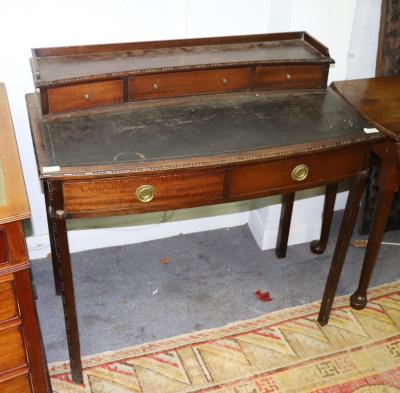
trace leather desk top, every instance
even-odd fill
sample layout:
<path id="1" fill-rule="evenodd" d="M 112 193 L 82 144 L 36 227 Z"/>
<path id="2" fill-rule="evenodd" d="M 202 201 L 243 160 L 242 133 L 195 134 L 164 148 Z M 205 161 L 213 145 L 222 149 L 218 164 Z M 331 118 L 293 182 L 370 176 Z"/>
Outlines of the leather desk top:
<path id="1" fill-rule="evenodd" d="M 118 173 L 162 171 L 197 166 L 212 166 L 300 154 L 310 151 L 325 151 L 347 143 L 362 143 L 372 139 L 381 139 L 380 134 L 366 134 L 363 128 L 369 125 L 352 108 L 329 89 L 325 90 L 261 92 L 248 92 L 158 100 L 120 105 L 116 107 L 85 111 L 71 115 L 54 115 L 41 118 L 37 110 L 34 95 L 27 96 L 33 134 L 41 178 L 102 175 L 109 173 Z M 59 170 L 47 173 L 42 168 L 60 166 Z"/>

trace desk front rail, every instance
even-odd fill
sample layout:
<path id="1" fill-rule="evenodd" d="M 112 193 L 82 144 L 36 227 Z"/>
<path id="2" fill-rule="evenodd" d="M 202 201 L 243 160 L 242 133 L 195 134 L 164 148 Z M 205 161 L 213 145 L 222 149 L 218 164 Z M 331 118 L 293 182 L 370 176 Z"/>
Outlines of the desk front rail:
<path id="1" fill-rule="evenodd" d="M 366 168 L 368 160 L 368 150 L 362 144 L 331 151 L 308 154 L 287 158 L 281 157 L 265 162 L 213 168 L 209 169 L 196 169 L 151 175 L 133 174 L 129 176 L 76 180 L 70 178 L 62 181 L 63 185 L 64 212 L 66 218 L 90 217 L 141 213 L 194 207 L 262 197 L 290 192 L 332 183 L 347 179 Z M 147 186 L 152 189 L 152 199 L 144 202 L 139 199 L 137 194 L 140 189 Z M 307 172 L 303 179 L 296 179 L 294 171 L 305 167 Z"/>

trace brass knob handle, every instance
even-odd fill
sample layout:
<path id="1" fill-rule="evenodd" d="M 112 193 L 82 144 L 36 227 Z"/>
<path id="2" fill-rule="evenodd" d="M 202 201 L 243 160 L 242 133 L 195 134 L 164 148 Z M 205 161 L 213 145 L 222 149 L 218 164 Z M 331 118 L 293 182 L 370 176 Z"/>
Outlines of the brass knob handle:
<path id="1" fill-rule="evenodd" d="M 155 196 L 155 188 L 151 185 L 142 185 L 137 188 L 136 193 L 136 197 L 140 202 L 147 203 L 153 200 Z"/>
<path id="2" fill-rule="evenodd" d="M 229 80 L 228 79 L 224 77 L 223 79 L 222 77 L 222 81 L 224 84 L 228 84 Z"/>
<path id="3" fill-rule="evenodd" d="M 159 86 L 157 83 L 154 83 L 153 86 L 154 90 L 159 90 L 160 87 Z"/>
<path id="4" fill-rule="evenodd" d="M 90 100 L 90 98 L 91 98 L 89 94 L 85 94 L 84 97 L 85 100 Z"/>
<path id="5" fill-rule="evenodd" d="M 291 80 L 292 79 L 292 75 L 291 74 L 287 74 L 286 77 L 287 80 Z"/>
<path id="6" fill-rule="evenodd" d="M 295 167 L 292 172 L 292 179 L 296 181 L 302 181 L 306 179 L 308 175 L 309 171 L 309 170 L 308 166 L 304 164 L 300 164 Z"/>

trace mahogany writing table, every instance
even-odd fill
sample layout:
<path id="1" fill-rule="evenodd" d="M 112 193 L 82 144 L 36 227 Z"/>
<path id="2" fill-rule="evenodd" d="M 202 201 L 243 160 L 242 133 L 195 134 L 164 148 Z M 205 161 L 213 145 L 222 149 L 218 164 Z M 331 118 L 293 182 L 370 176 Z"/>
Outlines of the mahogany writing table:
<path id="1" fill-rule="evenodd" d="M 353 179 L 352 185 L 328 280 L 323 303 L 330 305 L 333 299 L 340 271 L 349 242 L 363 188 L 372 144 L 382 138 L 380 134 L 366 134 L 362 129 L 368 125 L 352 108 L 329 89 L 240 92 L 173 98 L 127 103 L 106 108 L 89 109 L 68 114 L 55 114 L 43 116 L 34 94 L 26 95 L 40 178 L 44 185 L 56 281 L 63 300 L 72 373 L 75 382 L 83 382 L 79 339 L 72 274 L 65 219 L 141 213 L 215 204 L 294 192 L 301 189 L 330 184 L 347 179 Z M 320 315 L 321 322 L 327 321 L 327 313 Z"/>

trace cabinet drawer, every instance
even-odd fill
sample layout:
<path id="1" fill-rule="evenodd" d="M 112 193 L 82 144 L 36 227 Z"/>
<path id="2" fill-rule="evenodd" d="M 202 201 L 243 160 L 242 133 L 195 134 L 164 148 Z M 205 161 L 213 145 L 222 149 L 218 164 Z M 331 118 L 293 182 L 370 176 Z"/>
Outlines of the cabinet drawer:
<path id="1" fill-rule="evenodd" d="M 284 193 L 287 188 L 293 191 L 297 189 L 307 188 L 338 181 L 345 179 L 366 168 L 368 164 L 368 153 L 364 147 L 359 148 L 343 149 L 331 152 L 324 152 L 286 160 L 272 161 L 272 162 L 231 169 L 227 175 L 228 192 L 229 196 L 235 198 L 248 196 L 252 197 L 272 195 L 280 192 Z"/>
<path id="2" fill-rule="evenodd" d="M 21 331 L 19 327 L 16 327 L 1 331 L 0 332 L 0 373 L 1 373 L 26 365 L 26 361 L 24 344 L 22 335 Z"/>
<path id="3" fill-rule="evenodd" d="M 3 393 L 32 393 L 30 379 L 28 375 L 22 375 L 9 380 L 3 381 L 5 382 L 0 382 L 0 392 Z"/>
<path id="4" fill-rule="evenodd" d="M 121 103 L 123 102 L 123 84 L 122 80 L 114 80 L 109 81 L 83 84 L 50 88 L 48 90 L 48 104 L 50 113 L 54 113 L 89 108 L 97 106 L 107 105 Z"/>
<path id="5" fill-rule="evenodd" d="M 11 265 L 27 262 L 28 260 L 25 243 L 25 239 L 23 231 L 22 223 L 18 221 L 8 223 L 4 224 L 0 224 L 0 257 L 1 255 L 0 264 L 0 273 L 3 268 L 7 268 Z"/>
<path id="6" fill-rule="evenodd" d="M 324 65 L 303 65 L 299 66 L 260 66 L 256 68 L 255 81 L 255 88 L 270 89 L 293 89 L 322 88 L 326 87 L 328 72 L 328 67 Z"/>
<path id="7" fill-rule="evenodd" d="M 130 78 L 129 83 L 129 100 L 135 100 L 148 99 L 164 97 L 172 97 L 196 94 L 225 92 L 249 89 L 250 85 L 250 68 L 246 68 L 226 69 L 195 71 L 145 75 Z"/>
<path id="8" fill-rule="evenodd" d="M 0 268 L 5 265 L 9 264 L 9 254 L 7 236 L 6 230 L 6 226 L 4 225 L 0 225 Z"/>
<path id="9" fill-rule="evenodd" d="M 76 216 L 90 216 L 90 212 L 108 211 L 112 214 L 119 214 L 177 209 L 206 204 L 211 204 L 221 198 L 223 194 L 224 174 L 223 170 L 216 170 L 212 171 L 203 171 L 199 173 L 189 173 L 174 175 L 144 176 L 111 180 L 98 180 L 90 182 L 84 181 L 68 182 L 64 183 L 64 208 L 67 213 L 81 213 Z"/>
<path id="10" fill-rule="evenodd" d="M 8 281 L 6 282 L 0 283 L 0 323 L 13 318 L 18 317 L 18 308 L 16 299 L 15 294 L 13 281 Z"/>

